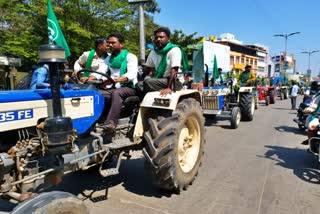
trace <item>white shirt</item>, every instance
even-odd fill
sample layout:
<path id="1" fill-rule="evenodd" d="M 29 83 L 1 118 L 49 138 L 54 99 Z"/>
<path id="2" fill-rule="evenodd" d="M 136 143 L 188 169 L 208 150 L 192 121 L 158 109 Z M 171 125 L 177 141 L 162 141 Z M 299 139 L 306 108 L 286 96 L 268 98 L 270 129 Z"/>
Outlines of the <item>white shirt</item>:
<path id="1" fill-rule="evenodd" d="M 291 96 L 295 96 L 293 97 L 297 96 L 299 88 L 297 85 L 293 85 L 292 88 L 291 92 Z"/>
<path id="2" fill-rule="evenodd" d="M 307 111 L 314 112 L 317 108 L 319 104 L 320 100 L 320 93 L 319 93 L 315 95 L 312 100 L 310 104 L 309 103 L 309 107 L 306 108 Z"/>
<path id="3" fill-rule="evenodd" d="M 91 70 L 97 71 L 102 73 L 106 73 L 108 69 L 108 65 L 105 63 L 105 59 L 104 55 L 100 57 L 95 53 L 93 58 L 91 66 Z M 87 51 L 83 53 L 75 63 L 74 66 L 74 71 L 79 71 L 85 68 L 85 67 L 90 51 Z M 91 73 L 90 76 L 94 76 L 96 79 L 100 79 L 103 77 L 100 75 L 95 73 Z"/>
<path id="4" fill-rule="evenodd" d="M 137 78 L 138 70 L 138 61 L 137 57 L 133 54 L 129 52 L 126 58 L 127 62 L 127 71 L 123 76 L 128 78 L 128 82 L 132 82 L 134 85 L 138 82 Z M 114 68 L 109 67 L 110 69 L 111 74 L 110 75 L 111 78 L 120 77 L 120 69 Z M 105 59 L 105 62 L 108 66 L 111 56 L 111 55 Z M 116 88 L 120 88 L 121 87 L 120 83 L 116 83 Z M 103 77 L 103 79 L 107 79 L 105 78 Z M 107 86 L 110 87 L 112 86 Z"/>
<path id="5" fill-rule="evenodd" d="M 179 72 L 180 74 L 181 70 L 181 62 L 182 56 L 181 51 L 179 47 L 173 47 L 167 54 L 167 66 L 163 76 L 164 78 L 169 77 L 170 77 L 171 72 L 171 68 L 175 67 L 179 67 L 178 73 Z M 145 64 L 145 66 L 153 68 L 157 68 L 161 60 L 162 56 L 157 54 L 154 50 L 152 50 L 149 55 Z M 183 82 L 183 75 L 179 75 L 178 77 L 181 82 Z"/>
<path id="6" fill-rule="evenodd" d="M 304 94 L 305 95 L 310 95 L 310 89 L 307 89 Z"/>

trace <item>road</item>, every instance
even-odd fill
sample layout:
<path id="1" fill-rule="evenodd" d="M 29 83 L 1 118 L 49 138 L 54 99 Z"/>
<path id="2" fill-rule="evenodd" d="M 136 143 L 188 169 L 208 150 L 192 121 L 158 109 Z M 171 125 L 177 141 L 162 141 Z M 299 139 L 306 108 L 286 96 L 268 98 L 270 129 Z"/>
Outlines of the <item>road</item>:
<path id="1" fill-rule="evenodd" d="M 242 122 L 237 130 L 229 129 L 229 120 L 207 120 L 206 144 L 204 161 L 197 178 L 193 185 L 186 191 L 182 192 L 178 195 L 169 195 L 164 192 L 160 192 L 152 186 L 144 173 L 144 159 L 142 153 L 136 152 L 134 160 L 124 161 L 119 175 L 112 178 L 101 178 L 95 169 L 68 175 L 66 181 L 60 187 L 67 191 L 74 193 L 86 203 L 92 213 L 151 214 L 183 214 L 188 213 L 207 214 L 271 214 L 320 213 L 320 193 L 318 164 L 314 156 L 306 151 L 306 147 L 299 143 L 306 138 L 304 133 L 298 130 L 296 125 L 292 120 L 297 112 L 290 110 L 290 100 L 277 100 L 276 104 L 268 106 L 261 105 L 252 122 Z M 105 197 L 106 187 L 108 187 L 108 198 Z"/>

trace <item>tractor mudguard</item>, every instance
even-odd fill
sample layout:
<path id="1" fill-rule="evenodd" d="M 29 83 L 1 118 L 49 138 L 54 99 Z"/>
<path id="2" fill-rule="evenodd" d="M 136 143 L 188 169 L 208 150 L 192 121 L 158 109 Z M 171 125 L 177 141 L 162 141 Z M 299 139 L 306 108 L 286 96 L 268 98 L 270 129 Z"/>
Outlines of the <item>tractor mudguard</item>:
<path id="1" fill-rule="evenodd" d="M 200 93 L 196 90 L 181 90 L 163 97 L 160 96 L 160 92 L 150 92 L 146 94 L 140 106 L 139 112 L 137 118 L 134 133 L 134 139 L 136 139 L 143 136 L 144 130 L 149 130 L 144 126 L 146 126 L 146 122 L 149 117 L 148 116 L 148 109 L 160 109 L 172 111 L 176 109 L 176 107 L 181 100 L 182 99 L 190 98 L 194 98 L 196 100 L 201 104 L 201 100 Z"/>
<path id="2" fill-rule="evenodd" d="M 6 91 L 0 92 L 0 110 L 1 108 L 0 117 L 0 132 L 36 126 L 40 120 L 52 116 L 53 112 L 51 103 L 52 101 L 52 97 L 50 89 L 43 89 L 39 90 L 22 90 Z M 83 134 L 96 122 L 101 115 L 104 107 L 104 98 L 98 92 L 91 90 L 60 90 L 61 96 L 62 111 L 63 115 L 71 117 L 73 121 L 73 126 L 78 132 L 78 134 Z"/>
<path id="3" fill-rule="evenodd" d="M 243 92 L 250 92 L 251 93 L 253 91 L 254 87 L 240 87 L 239 91 L 240 93 Z"/>

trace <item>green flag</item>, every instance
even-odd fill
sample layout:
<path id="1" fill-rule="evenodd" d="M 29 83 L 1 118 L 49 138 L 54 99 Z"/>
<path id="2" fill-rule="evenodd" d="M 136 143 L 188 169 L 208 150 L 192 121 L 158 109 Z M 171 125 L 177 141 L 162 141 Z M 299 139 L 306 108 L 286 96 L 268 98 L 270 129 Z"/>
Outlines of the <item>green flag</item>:
<path id="1" fill-rule="evenodd" d="M 69 47 L 64 36 L 57 19 L 53 10 L 51 4 L 50 0 L 47 0 L 47 6 L 48 10 L 47 15 L 48 31 L 49 43 L 51 44 L 55 44 L 61 46 L 65 49 L 65 56 L 66 58 L 70 56 L 71 55 Z"/>
<path id="2" fill-rule="evenodd" d="M 219 78 L 219 75 L 217 62 L 216 55 L 214 55 L 213 68 L 213 78 L 215 79 Z"/>

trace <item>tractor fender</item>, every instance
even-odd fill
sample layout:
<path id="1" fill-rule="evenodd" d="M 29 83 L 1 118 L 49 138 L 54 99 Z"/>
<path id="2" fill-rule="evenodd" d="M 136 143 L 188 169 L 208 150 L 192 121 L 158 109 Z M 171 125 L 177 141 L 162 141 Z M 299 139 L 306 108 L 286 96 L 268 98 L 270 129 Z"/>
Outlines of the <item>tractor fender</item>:
<path id="1" fill-rule="evenodd" d="M 239 91 L 240 93 L 243 92 L 250 92 L 250 94 L 253 90 L 253 87 L 240 87 Z"/>
<path id="2" fill-rule="evenodd" d="M 196 100 L 201 104 L 201 97 L 199 91 L 195 90 L 183 90 L 161 97 L 159 91 L 155 92 L 150 92 L 146 94 L 140 106 L 139 112 L 137 118 L 134 131 L 134 137 L 135 143 L 138 143 L 137 140 L 142 137 L 144 132 L 149 129 L 149 125 L 148 125 L 147 121 L 149 117 L 148 115 L 150 109 L 161 109 L 165 110 L 172 111 L 176 109 L 176 107 L 180 101 L 188 98 L 192 98 Z M 159 102 L 155 102 L 155 99 L 163 100 L 167 103 L 165 104 L 160 104 Z"/>

